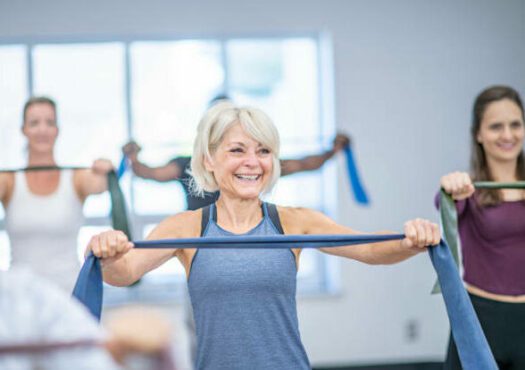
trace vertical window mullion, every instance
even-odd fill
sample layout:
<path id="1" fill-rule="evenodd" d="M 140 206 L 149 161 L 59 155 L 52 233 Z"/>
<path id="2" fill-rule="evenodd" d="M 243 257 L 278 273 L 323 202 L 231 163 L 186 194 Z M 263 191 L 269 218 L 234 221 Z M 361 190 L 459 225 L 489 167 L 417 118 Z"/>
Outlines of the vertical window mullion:
<path id="1" fill-rule="evenodd" d="M 28 95 L 33 97 L 34 93 L 34 86 L 33 59 L 33 44 L 26 44 L 27 50 L 26 48 L 27 74 L 27 83 Z"/>
<path id="2" fill-rule="evenodd" d="M 224 74 L 223 93 L 227 95 L 227 96 L 231 96 L 230 75 L 228 60 L 227 44 L 228 40 L 222 38 L 218 41 L 220 42 L 221 58 L 222 66 L 223 64 Z"/>

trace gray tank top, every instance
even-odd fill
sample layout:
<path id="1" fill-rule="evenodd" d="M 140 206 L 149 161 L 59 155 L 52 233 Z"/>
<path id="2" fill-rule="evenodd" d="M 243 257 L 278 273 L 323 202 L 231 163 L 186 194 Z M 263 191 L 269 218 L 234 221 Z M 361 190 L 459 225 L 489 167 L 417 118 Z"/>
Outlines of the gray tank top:
<path id="1" fill-rule="evenodd" d="M 295 257 L 290 249 L 198 249 L 193 259 L 188 284 L 196 324 L 197 344 L 196 368 L 200 370 L 205 369 L 252 370 L 301 369 L 310 369 L 309 362 L 300 338 L 296 307 L 296 277 L 297 271 Z M 281 234 L 282 230 L 275 207 L 271 204 L 263 203 L 263 219 L 255 228 L 243 235 L 272 235 Z M 214 204 L 203 209 L 203 219 L 209 219 L 202 233 L 202 237 L 230 236 L 236 235 L 223 229 L 217 223 L 216 208 Z M 276 222 L 272 222 L 269 215 L 269 208 L 271 214 Z"/>

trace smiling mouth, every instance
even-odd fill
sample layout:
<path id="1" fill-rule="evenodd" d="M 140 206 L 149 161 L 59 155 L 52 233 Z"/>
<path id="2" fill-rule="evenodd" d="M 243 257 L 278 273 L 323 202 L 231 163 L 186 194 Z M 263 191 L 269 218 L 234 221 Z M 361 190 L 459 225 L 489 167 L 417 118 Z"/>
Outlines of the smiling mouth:
<path id="1" fill-rule="evenodd" d="M 513 149 L 516 145 L 517 144 L 511 143 L 506 143 L 504 144 L 497 144 L 498 147 L 504 150 L 509 150 Z"/>
<path id="2" fill-rule="evenodd" d="M 251 181 L 256 181 L 260 179 L 262 175 L 246 175 L 236 174 L 235 177 L 242 180 Z"/>

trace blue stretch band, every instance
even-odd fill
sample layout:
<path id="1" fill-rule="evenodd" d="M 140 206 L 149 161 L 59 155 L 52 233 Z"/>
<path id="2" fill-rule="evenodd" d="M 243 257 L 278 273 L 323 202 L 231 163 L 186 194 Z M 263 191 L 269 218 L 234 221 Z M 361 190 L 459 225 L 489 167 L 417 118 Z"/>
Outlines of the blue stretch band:
<path id="1" fill-rule="evenodd" d="M 370 202 L 363 185 L 362 184 L 360 178 L 354 158 L 352 149 L 350 145 L 347 145 L 344 149 L 344 153 L 346 158 L 347 170 L 351 187 L 352 188 L 355 200 L 360 204 L 368 205 Z"/>
<path id="2" fill-rule="evenodd" d="M 466 291 L 464 288 L 451 253 L 445 242 L 441 241 L 439 245 L 428 248 L 431 260 L 438 276 L 447 310 L 452 332 L 457 346 L 463 369 L 468 370 L 497 370 L 497 366 Z M 135 248 L 268 248 L 318 248 L 333 247 L 404 239 L 400 233 L 391 235 L 287 235 L 265 236 L 242 236 L 199 238 L 192 238 L 135 242 Z M 90 254 L 85 261 L 76 284 L 73 295 L 83 303 L 100 320 L 102 300 L 102 276 L 99 261 L 94 255 Z"/>
<path id="3" fill-rule="evenodd" d="M 117 177 L 120 181 L 120 179 L 128 169 L 128 160 L 126 156 L 122 156 L 121 161 L 120 160 L 118 168 L 116 172 L 117 173 Z"/>

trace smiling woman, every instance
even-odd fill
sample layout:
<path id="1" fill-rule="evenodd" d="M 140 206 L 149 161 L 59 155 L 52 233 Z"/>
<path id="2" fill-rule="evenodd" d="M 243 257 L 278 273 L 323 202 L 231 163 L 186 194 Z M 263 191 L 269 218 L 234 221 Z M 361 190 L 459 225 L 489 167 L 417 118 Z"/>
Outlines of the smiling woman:
<path id="1" fill-rule="evenodd" d="M 474 307 L 497 362 L 501 368 L 518 369 L 525 368 L 525 262 L 525 194 L 523 189 L 475 189 L 473 181 L 515 182 L 525 180 L 525 165 L 523 147 L 525 135 L 525 127 L 523 105 L 519 94 L 512 88 L 505 86 L 494 86 L 481 91 L 474 104 L 471 132 L 471 173 L 453 172 L 442 177 L 441 186 L 456 202 L 459 232 L 463 257 L 464 279 Z M 461 369 L 454 340 L 451 336 L 445 369 Z"/>
<path id="2" fill-rule="evenodd" d="M 112 163 L 106 160 L 96 160 L 90 170 L 55 170 L 0 173 L 0 197 L 6 212 L 5 225 L 11 244 L 12 266 L 27 265 L 38 274 L 51 280 L 70 293 L 80 269 L 75 246 L 78 231 L 83 222 L 82 207 L 85 200 L 90 194 L 101 193 L 107 189 L 106 173 L 112 169 Z M 27 141 L 28 167 L 47 166 L 56 166 L 54 154 L 55 145 L 59 132 L 55 102 L 47 97 L 35 97 L 28 100 L 24 106 L 22 132 Z M 48 260 L 53 255 L 53 263 L 42 263 Z"/>
<path id="3" fill-rule="evenodd" d="M 245 193 L 245 197 L 257 198 L 262 193 L 268 192 L 275 184 L 280 176 L 279 146 L 279 136 L 269 117 L 260 110 L 245 110 L 238 111 L 232 103 L 223 102 L 215 105 L 207 111 L 198 128 L 197 137 L 194 144 L 194 153 L 191 164 L 191 172 L 193 176 L 193 189 L 198 194 L 216 191 L 220 189 L 218 184 L 222 182 L 225 188 L 220 193 L 227 196 L 232 194 L 234 184 L 238 184 L 236 190 Z"/>
<path id="4" fill-rule="evenodd" d="M 185 269 L 197 328 L 197 368 L 258 369 L 310 369 L 309 361 L 300 338 L 296 302 L 296 282 L 302 245 L 289 249 L 262 248 L 254 249 L 230 249 L 210 250 L 206 248 L 137 250 L 122 232 L 108 231 L 93 237 L 86 249 L 102 259 L 104 280 L 112 285 L 123 286 L 131 283 L 175 256 Z M 255 108 L 236 106 L 230 103 L 219 103 L 208 110 L 199 124 L 192 159 L 194 187 L 198 192 L 220 190 L 220 197 L 214 205 L 193 211 L 187 211 L 165 219 L 153 230 L 147 239 L 156 239 L 251 235 L 257 236 L 283 234 L 359 234 L 359 232 L 338 224 L 323 214 L 306 208 L 282 207 L 260 201 L 261 194 L 270 191 L 279 175 L 279 138 L 277 130 L 266 114 Z M 405 222 L 405 238 L 401 240 L 331 248 L 319 248 L 323 252 L 372 264 L 396 263 L 426 250 L 426 246 L 437 244 L 441 238 L 437 225 L 421 219 Z"/>

